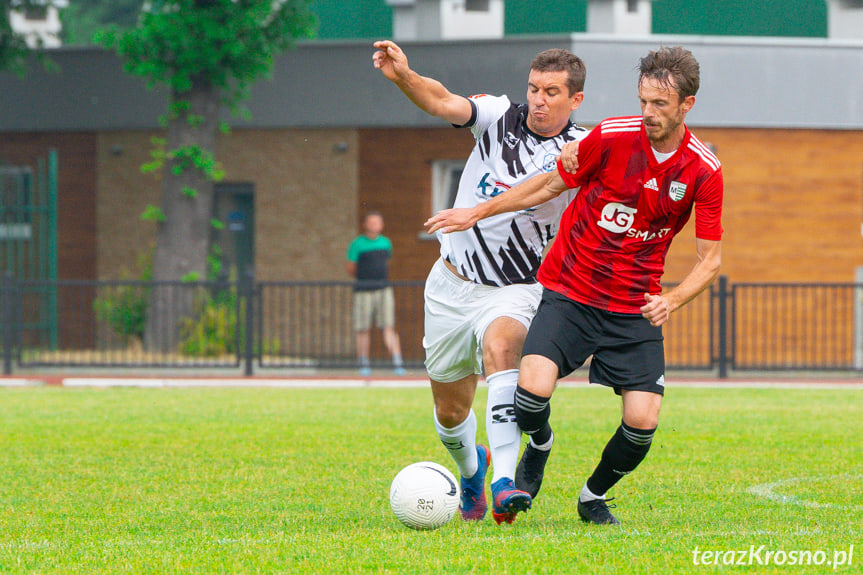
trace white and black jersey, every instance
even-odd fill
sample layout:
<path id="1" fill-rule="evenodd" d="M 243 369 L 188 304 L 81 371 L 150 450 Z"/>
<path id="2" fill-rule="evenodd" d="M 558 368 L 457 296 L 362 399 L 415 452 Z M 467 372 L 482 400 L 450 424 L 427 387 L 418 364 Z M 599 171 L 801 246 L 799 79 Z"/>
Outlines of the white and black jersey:
<path id="1" fill-rule="evenodd" d="M 528 104 L 513 104 L 506 96 L 477 95 L 469 97 L 474 113 L 465 127 L 470 127 L 477 142 L 464 168 L 453 208 L 469 208 L 487 200 L 536 175 L 555 170 L 557 157 L 565 143 L 583 139 L 589 131 L 570 123 L 555 137 L 541 137 L 527 127 Z M 561 214 L 574 196 L 574 190 L 568 190 L 553 200 L 529 210 L 501 214 L 479 221 L 471 230 L 439 235 L 442 257 L 457 267 L 462 275 L 474 282 L 492 286 L 534 282 L 544 248 L 556 235 Z"/>

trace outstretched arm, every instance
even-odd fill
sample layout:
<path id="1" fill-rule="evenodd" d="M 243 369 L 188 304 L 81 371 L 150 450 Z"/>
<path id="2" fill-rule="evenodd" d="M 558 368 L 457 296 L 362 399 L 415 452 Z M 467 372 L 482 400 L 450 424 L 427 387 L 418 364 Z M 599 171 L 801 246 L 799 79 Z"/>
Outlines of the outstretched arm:
<path id="1" fill-rule="evenodd" d="M 425 112 L 459 126 L 466 124 L 471 119 L 472 107 L 467 98 L 450 93 L 446 87 L 437 80 L 419 75 L 409 68 L 407 57 L 398 45 L 389 40 L 375 42 L 373 46 L 377 49 L 372 58 L 374 67 L 382 72 L 386 78 L 394 82 L 412 102 Z"/>
<path id="2" fill-rule="evenodd" d="M 672 312 L 681 307 L 693 299 L 713 282 L 718 275 L 721 263 L 721 241 L 704 240 L 696 238 L 697 263 L 680 284 L 666 293 L 659 295 L 645 294 L 646 303 L 641 309 L 642 314 L 653 326 L 659 326 L 666 322 Z"/>
<path id="3" fill-rule="evenodd" d="M 461 208 L 444 210 L 436 214 L 427 220 L 424 224 L 430 234 L 440 230 L 445 233 L 468 230 L 479 220 L 502 213 L 522 210 L 539 205 L 557 196 L 568 188 L 556 169 L 552 172 L 540 174 L 502 193 L 487 201 L 470 208 Z"/>

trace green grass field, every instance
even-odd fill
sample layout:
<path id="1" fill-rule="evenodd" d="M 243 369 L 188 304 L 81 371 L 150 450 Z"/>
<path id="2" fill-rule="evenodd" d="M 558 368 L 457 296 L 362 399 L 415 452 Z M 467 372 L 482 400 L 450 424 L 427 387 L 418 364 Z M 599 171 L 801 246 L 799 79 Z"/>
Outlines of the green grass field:
<path id="1" fill-rule="evenodd" d="M 619 420 L 619 400 L 607 389 L 583 385 L 558 389 L 551 407 L 556 443 L 543 488 L 532 509 L 512 525 L 466 524 L 458 518 L 435 532 L 416 532 L 403 527 L 390 512 L 387 494 L 392 477 L 407 463 L 431 459 L 456 470 L 432 429 L 430 391 L 424 388 L 308 389 L 112 389 L 0 388 L 0 573 L 659 573 L 862 573 L 863 564 L 863 390 L 669 388 L 654 445 L 644 464 L 613 489 L 622 529 L 584 525 L 576 518 L 574 499 Z M 486 389 L 480 388 L 475 410 L 482 421 Z M 750 566 L 723 565 L 729 561 L 754 562 Z"/>

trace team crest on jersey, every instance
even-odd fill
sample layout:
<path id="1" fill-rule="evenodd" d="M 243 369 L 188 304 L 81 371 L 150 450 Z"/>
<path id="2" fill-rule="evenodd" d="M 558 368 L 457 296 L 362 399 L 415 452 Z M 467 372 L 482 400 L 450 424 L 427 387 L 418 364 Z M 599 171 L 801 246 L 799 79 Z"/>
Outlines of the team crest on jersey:
<path id="1" fill-rule="evenodd" d="M 687 185 L 683 183 L 675 181 L 672 181 L 669 188 L 669 194 L 670 198 L 674 201 L 679 201 L 685 196 Z"/>
<path id="2" fill-rule="evenodd" d="M 510 149 L 514 149 L 518 146 L 519 142 L 519 138 L 512 134 L 512 132 L 507 132 L 504 138 L 505 142 Z"/>
<path id="3" fill-rule="evenodd" d="M 544 172 L 551 172 L 556 169 L 557 160 L 557 156 L 552 154 L 546 154 L 542 164 Z"/>

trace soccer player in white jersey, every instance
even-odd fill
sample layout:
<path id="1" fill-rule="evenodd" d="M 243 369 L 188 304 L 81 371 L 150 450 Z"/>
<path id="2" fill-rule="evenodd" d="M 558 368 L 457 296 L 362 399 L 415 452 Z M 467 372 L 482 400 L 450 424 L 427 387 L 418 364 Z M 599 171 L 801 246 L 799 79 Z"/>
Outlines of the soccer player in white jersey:
<path id="1" fill-rule="evenodd" d="M 519 512 L 529 509 L 537 486 L 519 486 L 517 465 L 521 433 L 515 421 L 514 396 L 518 381 L 518 364 L 527 331 L 542 295 L 535 276 L 544 250 L 557 233 L 559 218 L 575 191 L 530 210 L 507 213 L 483 220 L 466 232 L 439 235 L 442 255 L 430 271 L 425 288 L 425 330 L 423 342 L 434 403 L 434 426 L 460 471 L 462 491 L 460 511 L 465 520 L 480 520 L 486 515 L 485 476 L 490 463 L 494 472 L 491 483 L 494 521 L 512 523 Z M 402 49 L 392 41 L 376 41 L 373 64 L 419 108 L 458 127 L 469 127 L 477 141 L 460 179 L 455 207 L 473 207 L 534 176 L 556 170 L 556 158 L 566 143 L 581 140 L 588 132 L 572 123 L 570 114 L 581 105 L 586 71 L 582 61 L 567 50 L 553 49 L 539 53 L 533 60 L 529 71 L 526 104 L 514 104 L 505 96 L 478 95 L 468 98 L 450 93 L 440 82 L 413 72 Z M 476 444 L 477 422 L 472 406 L 479 374 L 484 372 L 488 387 L 486 423 L 489 447 Z M 551 438 L 543 445 L 528 444 L 526 455 L 543 459 L 552 445 Z"/>

